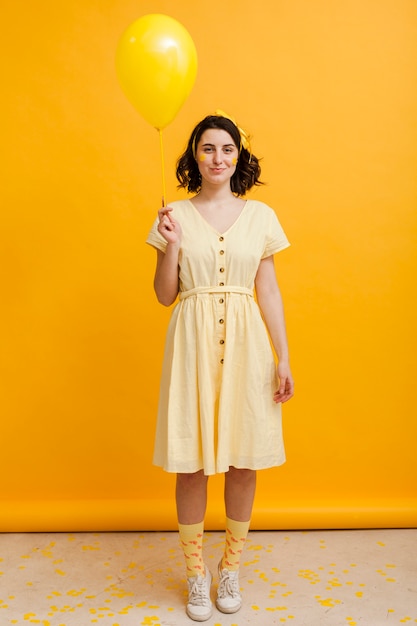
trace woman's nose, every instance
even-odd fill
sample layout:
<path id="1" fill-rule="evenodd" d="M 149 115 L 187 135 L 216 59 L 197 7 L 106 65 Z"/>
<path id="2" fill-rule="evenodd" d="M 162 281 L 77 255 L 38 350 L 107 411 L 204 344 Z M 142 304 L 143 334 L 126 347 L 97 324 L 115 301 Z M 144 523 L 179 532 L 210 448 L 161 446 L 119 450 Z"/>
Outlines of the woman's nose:
<path id="1" fill-rule="evenodd" d="M 221 149 L 217 150 L 216 150 L 214 154 L 214 159 L 215 163 L 221 163 L 223 157 Z"/>

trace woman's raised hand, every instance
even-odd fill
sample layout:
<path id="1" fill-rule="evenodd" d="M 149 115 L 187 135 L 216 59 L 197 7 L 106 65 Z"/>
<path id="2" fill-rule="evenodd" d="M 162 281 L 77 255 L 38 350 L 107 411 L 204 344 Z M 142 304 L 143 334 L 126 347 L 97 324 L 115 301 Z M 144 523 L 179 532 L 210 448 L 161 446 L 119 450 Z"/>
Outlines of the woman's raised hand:
<path id="1" fill-rule="evenodd" d="M 179 223 L 175 220 L 171 214 L 172 208 L 168 207 L 164 207 L 158 211 L 159 222 L 158 227 L 158 231 L 165 239 L 169 244 L 175 244 L 179 245 L 181 241 L 182 231 Z"/>

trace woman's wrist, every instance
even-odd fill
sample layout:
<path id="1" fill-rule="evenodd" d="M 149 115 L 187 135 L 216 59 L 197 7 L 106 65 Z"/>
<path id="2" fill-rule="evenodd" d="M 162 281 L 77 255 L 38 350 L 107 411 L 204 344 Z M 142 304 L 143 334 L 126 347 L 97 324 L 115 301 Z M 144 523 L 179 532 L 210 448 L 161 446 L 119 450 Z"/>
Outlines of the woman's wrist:
<path id="1" fill-rule="evenodd" d="M 289 366 L 289 354 L 287 353 L 282 354 L 278 353 L 278 358 L 279 364 L 284 364 Z"/>
<path id="2" fill-rule="evenodd" d="M 180 241 L 174 241 L 176 242 L 170 241 L 172 242 L 167 242 L 167 245 L 166 250 L 170 250 L 178 252 L 180 248 Z"/>

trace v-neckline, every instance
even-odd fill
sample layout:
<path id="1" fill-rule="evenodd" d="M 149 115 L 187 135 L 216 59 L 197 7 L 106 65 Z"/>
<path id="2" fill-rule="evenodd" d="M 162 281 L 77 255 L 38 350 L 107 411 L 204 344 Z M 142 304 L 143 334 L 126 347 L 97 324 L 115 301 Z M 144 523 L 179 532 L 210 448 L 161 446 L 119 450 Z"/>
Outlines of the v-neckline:
<path id="1" fill-rule="evenodd" d="M 226 230 L 222 232 L 218 230 L 208 222 L 208 221 L 200 212 L 190 199 L 187 199 L 187 201 L 198 215 L 203 222 L 213 231 L 219 236 L 223 236 L 227 234 L 239 221 L 247 206 L 249 200 L 245 200 L 240 212 L 234 221 Z"/>

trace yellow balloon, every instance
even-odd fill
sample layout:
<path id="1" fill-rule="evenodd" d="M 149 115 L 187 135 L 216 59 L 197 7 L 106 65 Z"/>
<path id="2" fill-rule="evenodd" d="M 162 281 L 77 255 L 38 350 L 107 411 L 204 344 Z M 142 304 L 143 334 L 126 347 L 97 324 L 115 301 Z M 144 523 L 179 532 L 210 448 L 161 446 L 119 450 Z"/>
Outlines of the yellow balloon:
<path id="1" fill-rule="evenodd" d="M 160 14 L 150 14 L 140 18 L 131 24 L 122 35 L 117 48 L 116 57 L 116 70 L 121 86 L 127 97 L 147 122 L 160 131 L 168 125 L 175 117 L 191 91 L 195 81 L 197 70 L 197 55 L 195 45 L 188 31 L 176 20 L 168 16 Z"/>

